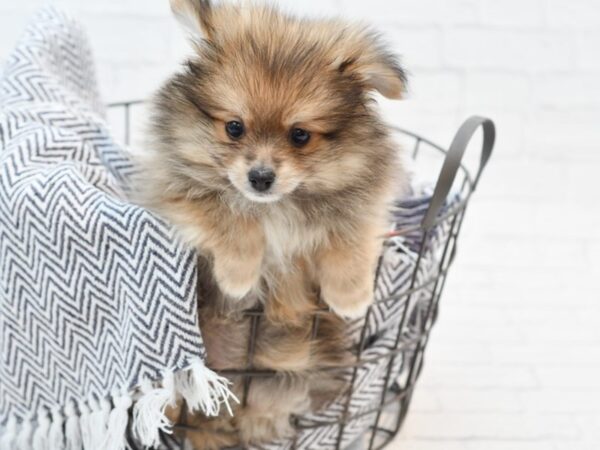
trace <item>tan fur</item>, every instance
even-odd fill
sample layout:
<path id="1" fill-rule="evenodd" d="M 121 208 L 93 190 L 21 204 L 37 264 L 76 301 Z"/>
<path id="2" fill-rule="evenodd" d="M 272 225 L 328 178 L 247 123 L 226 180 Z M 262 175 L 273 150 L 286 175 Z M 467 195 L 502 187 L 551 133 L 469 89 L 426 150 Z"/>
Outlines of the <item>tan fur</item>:
<path id="1" fill-rule="evenodd" d="M 200 314 L 210 364 L 216 368 L 245 368 L 248 325 L 239 313 L 249 307 L 263 305 L 266 315 L 259 328 L 260 340 L 252 365 L 284 372 L 271 380 L 253 381 L 248 405 L 238 411 L 235 420 L 218 419 L 203 427 L 203 440 L 212 427 L 232 429 L 232 438 L 246 442 L 262 442 L 289 432 L 289 417 L 306 409 L 306 396 L 322 397 L 331 387 L 321 389 L 312 373 L 318 366 L 339 364 L 347 358 L 341 323 L 332 313 L 324 321 L 322 334 L 314 340 L 309 336 L 318 296 L 340 316 L 358 317 L 371 305 L 374 270 L 386 224 L 387 205 L 395 189 L 405 178 L 387 128 L 379 117 L 372 98 L 374 90 L 390 98 L 399 98 L 404 90 L 405 74 L 376 34 L 367 28 L 334 20 L 298 20 L 267 6 L 212 5 L 209 0 L 170 0 L 175 14 L 191 33 L 196 55 L 164 85 L 155 98 L 150 150 L 140 162 L 139 199 L 177 225 L 185 239 L 197 248 L 210 264 L 206 274 L 217 281 L 205 292 Z M 249 185 L 248 172 L 258 165 L 271 167 L 277 175 L 268 193 L 258 195 Z M 308 130 L 311 140 L 303 147 L 294 146 L 289 138 L 294 127 Z M 240 139 L 229 138 L 224 126 L 231 121 L 243 122 L 245 133 Z"/>
<path id="2" fill-rule="evenodd" d="M 228 446 L 256 444 L 292 435 L 290 417 L 318 409 L 338 395 L 345 386 L 335 372 L 322 373 L 319 369 L 340 367 L 352 361 L 344 333 L 345 321 L 331 313 L 322 313 L 313 337 L 313 313 L 317 305 L 317 292 L 307 290 L 297 298 L 293 308 L 294 314 L 286 311 L 274 318 L 269 312 L 261 318 L 257 326 L 255 347 L 251 357 L 248 346 L 251 330 L 251 319 L 243 314 L 243 308 L 224 297 L 212 275 L 210 262 L 201 258 L 199 262 L 200 274 L 200 299 L 199 318 L 207 353 L 207 364 L 213 369 L 223 371 L 245 368 L 278 371 L 272 375 L 251 378 L 246 404 L 234 406 L 234 417 L 224 413 L 217 418 L 186 414 L 184 405 L 169 411 L 168 416 L 179 425 L 177 429 L 196 449 L 210 450 Z M 234 393 L 242 400 L 246 381 L 245 376 L 235 375 L 231 377 Z M 293 316 L 293 321 L 281 321 L 281 316 Z M 306 287 L 306 280 L 296 280 Z M 290 303 L 285 303 L 282 308 L 290 308 Z"/>

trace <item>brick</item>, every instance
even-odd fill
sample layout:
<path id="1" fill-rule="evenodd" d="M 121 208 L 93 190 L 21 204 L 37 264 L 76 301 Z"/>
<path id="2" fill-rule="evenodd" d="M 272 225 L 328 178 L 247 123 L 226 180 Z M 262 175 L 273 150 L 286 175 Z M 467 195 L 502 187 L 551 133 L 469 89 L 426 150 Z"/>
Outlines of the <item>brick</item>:
<path id="1" fill-rule="evenodd" d="M 565 192 L 578 192 L 582 199 L 598 199 L 600 196 L 600 189 L 598 189 L 600 185 L 597 178 L 598 171 L 594 164 L 587 164 L 576 161 L 573 161 L 566 166 L 566 176 L 563 188 Z M 590 214 L 594 213 L 590 210 Z"/>
<path id="2" fill-rule="evenodd" d="M 379 102 L 383 116 L 388 123 L 417 133 L 443 146 L 447 147 L 450 143 L 459 126 L 464 118 L 456 112 L 428 111 L 427 113 L 415 114 L 413 110 L 414 101 L 410 100 L 395 101 L 379 99 Z M 428 152 L 429 155 L 434 155 L 439 161 L 439 155 L 436 151 L 424 147 L 424 152 Z M 432 170 L 427 178 L 434 181 L 438 173 Z M 410 140 L 406 150 L 408 152 L 412 151 L 412 146 L 415 142 Z"/>
<path id="3" fill-rule="evenodd" d="M 373 0 L 369 2 L 361 2 L 354 0 L 341 0 L 341 6 L 344 14 L 357 19 L 375 21 L 381 24 L 439 24 L 447 23 L 458 24 L 474 24 L 480 22 L 480 6 L 478 0 L 455 0 L 451 2 L 440 0 L 422 0 L 418 1 L 408 0 L 399 0 L 392 2 L 384 0 Z"/>
<path id="4" fill-rule="evenodd" d="M 474 197 L 463 226 L 465 228 L 460 232 L 466 235 L 472 232 L 479 235 L 480 231 L 471 231 L 474 230 L 485 230 L 486 235 L 491 236 L 501 236 L 505 237 L 520 236 L 528 236 L 535 233 L 531 226 L 533 217 L 531 200 L 527 200 L 527 193 L 523 199 L 517 199 L 513 197 L 489 198 L 483 199 Z M 483 177 L 481 185 L 481 190 L 489 182 Z"/>
<path id="5" fill-rule="evenodd" d="M 575 390 L 574 387 L 570 389 L 547 389 L 528 392 L 522 392 L 518 394 L 525 410 L 528 412 L 545 414 L 570 413 L 575 414 L 596 413 L 600 412 L 600 390 Z"/>
<path id="6" fill-rule="evenodd" d="M 326 16 L 339 15 L 340 10 L 339 5 L 337 0 L 303 0 L 301 3 L 293 0 L 279 0 L 278 4 L 282 6 L 284 10 L 304 16 L 319 17 Z"/>
<path id="7" fill-rule="evenodd" d="M 581 440 L 583 444 L 594 442 L 597 449 L 597 445 L 600 440 L 600 415 L 596 414 L 579 414 L 574 416 L 574 420 L 580 428 L 585 429 L 587 433 Z M 591 450 L 593 447 L 587 447 Z"/>
<path id="8" fill-rule="evenodd" d="M 15 12 L 2 12 L 0 19 L 0 71 L 3 64 L 4 60 L 13 49 L 17 43 L 18 39 L 20 38 L 27 23 L 27 14 Z"/>
<path id="9" fill-rule="evenodd" d="M 496 363 L 504 365 L 529 365 L 538 367 L 563 366 L 567 365 L 571 366 L 600 367 L 600 346 L 594 343 L 593 339 L 584 341 L 578 345 L 568 345 L 571 338 L 566 341 L 558 336 L 554 339 L 547 339 L 543 332 L 538 334 L 534 328 L 531 334 L 526 336 L 519 345 L 506 346 L 502 344 L 491 346 L 490 356 Z M 531 335 L 539 336 L 538 341 L 531 339 Z"/>
<path id="10" fill-rule="evenodd" d="M 545 21 L 544 6 L 543 0 L 529 0 L 525 1 L 517 0 L 506 0 L 502 1 L 488 0 L 484 0 L 482 9 L 483 23 L 498 26 L 538 27 L 543 26 Z"/>
<path id="11" fill-rule="evenodd" d="M 509 437 L 501 440 L 471 441 L 467 442 L 467 450 L 547 450 L 554 450 L 553 444 L 559 441 L 566 442 L 567 444 L 566 450 L 573 440 L 568 438 L 564 439 L 549 439 L 547 438 L 534 441 L 522 440 L 517 440 Z"/>
<path id="12" fill-rule="evenodd" d="M 399 26 L 387 24 L 379 27 L 384 37 L 392 47 L 395 52 L 401 55 L 402 64 L 410 71 L 411 79 L 415 80 L 419 77 L 413 72 L 417 69 L 424 69 L 439 68 L 442 64 L 442 34 L 439 28 L 432 26 L 416 27 L 412 26 Z"/>
<path id="13" fill-rule="evenodd" d="M 483 269 L 478 266 L 457 264 L 450 276 L 454 283 L 453 288 L 449 286 L 445 293 L 449 295 L 442 300 L 444 311 L 449 309 L 449 303 L 444 303 L 445 299 L 451 296 L 465 306 L 473 304 L 490 306 L 490 314 L 497 308 L 518 308 L 524 305 L 541 309 L 552 309 L 564 312 L 565 304 L 569 305 L 569 312 L 578 308 L 589 308 L 597 305 L 597 287 L 593 278 L 580 269 L 568 269 L 552 270 L 533 267 L 524 270 L 520 268 L 505 268 Z M 512 328 L 507 328 L 506 333 L 514 332 Z M 460 286 L 460 291 L 456 293 L 456 285 Z M 521 332 L 516 329 L 517 337 Z"/>
<path id="14" fill-rule="evenodd" d="M 474 390 L 469 389 L 456 389 L 440 391 L 437 395 L 443 412 L 452 414 L 459 413 L 520 413 L 523 409 L 518 393 L 512 390 L 504 389 L 484 389 Z"/>
<path id="15" fill-rule="evenodd" d="M 414 392 L 413 397 L 411 401 L 411 411 L 422 412 L 436 412 L 440 411 L 441 407 L 439 398 L 437 392 L 430 389 L 422 389 L 416 388 Z"/>
<path id="16" fill-rule="evenodd" d="M 405 439 L 401 433 L 399 437 L 388 446 L 384 448 L 387 450 L 467 450 L 466 443 L 460 442 L 439 442 L 426 440 L 412 439 Z"/>
<path id="17" fill-rule="evenodd" d="M 420 385 L 424 388 L 430 387 L 437 388 L 468 388 L 472 389 L 493 388 L 508 388 L 521 389 L 534 388 L 538 386 L 537 380 L 532 372 L 529 368 L 521 367 L 506 367 L 486 365 L 478 366 L 459 367 L 450 365 L 432 364 L 428 370 L 426 365 L 423 374 L 420 380 Z"/>
<path id="18" fill-rule="evenodd" d="M 594 214 L 589 214 L 590 206 L 587 202 L 574 200 L 566 204 L 561 204 L 561 214 L 557 214 L 556 205 L 548 204 L 540 204 L 534 210 L 534 215 L 533 224 L 540 231 L 540 236 L 549 237 L 600 237 L 600 215 Z"/>
<path id="19" fill-rule="evenodd" d="M 132 18 L 116 15 L 103 14 L 99 15 L 82 16 L 90 37 L 94 52 L 98 60 L 102 63 L 112 67 L 116 63 L 136 64 L 139 72 L 139 64 L 146 63 L 162 63 L 169 55 L 169 44 L 166 38 L 172 26 L 171 17 L 161 18 Z"/>
<path id="20" fill-rule="evenodd" d="M 552 446 L 552 450 L 598 450 L 598 440 L 594 439 L 593 441 L 583 442 L 579 441 L 575 441 L 557 442 Z"/>
<path id="21" fill-rule="evenodd" d="M 556 323 L 564 320 L 564 311 L 556 308 L 541 308 L 538 306 L 527 303 L 523 303 L 519 308 L 510 308 L 506 311 L 507 321 L 521 327 L 527 327 L 541 323 Z M 576 328 L 582 326 L 584 318 L 588 317 L 596 312 L 600 308 L 600 304 L 598 307 L 591 306 L 585 307 L 580 306 L 569 315 L 569 322 Z"/>
<path id="22" fill-rule="evenodd" d="M 112 70 L 113 79 L 111 88 L 106 95 L 107 100 L 116 101 L 126 99 L 145 99 L 150 97 L 160 86 L 162 82 L 176 70 L 177 64 L 175 61 L 171 62 L 166 61 L 165 64 L 144 64 L 144 77 L 139 77 L 139 69 L 135 65 L 123 64 L 115 64 Z"/>
<path id="23" fill-rule="evenodd" d="M 439 12 L 440 22 L 444 24 L 467 25 L 477 24 L 481 23 L 481 0 L 452 0 L 454 1 L 441 0 L 438 11 Z"/>
<path id="24" fill-rule="evenodd" d="M 549 388 L 571 388 L 576 387 L 591 392 L 599 388 L 600 372 L 600 367 L 574 366 L 567 367 L 535 367 L 536 376 L 539 381 L 541 386 Z M 561 356 L 557 354 L 557 358 Z"/>
<path id="25" fill-rule="evenodd" d="M 456 111 L 456 106 L 461 100 L 460 95 L 462 90 L 461 76 L 451 73 L 425 72 L 423 73 L 415 73 L 409 86 L 408 100 L 406 101 L 414 111 L 433 111 L 438 113 L 445 111 Z"/>
<path id="26" fill-rule="evenodd" d="M 535 118 L 530 124 L 526 138 L 527 152 L 532 156 L 539 159 L 570 162 L 600 161 L 600 154 L 597 150 L 597 142 L 600 142 L 600 129 L 597 125 L 597 117 L 600 117 L 600 106 L 593 108 L 571 108 L 567 111 L 563 109 L 541 109 L 534 110 Z"/>
<path id="27" fill-rule="evenodd" d="M 156 0 L 146 0 L 142 2 L 138 0 L 105 0 L 101 2 L 82 2 L 78 0 L 58 0 L 61 6 L 79 15 L 86 14 L 118 14 L 122 16 L 127 15 L 133 17 L 141 17 L 156 16 L 169 17 L 171 13 L 168 1 Z"/>
<path id="28" fill-rule="evenodd" d="M 466 443 L 460 442 L 439 442 L 426 440 L 412 439 L 405 439 L 401 433 L 399 437 L 388 446 L 384 448 L 387 450 L 467 450 Z"/>
<path id="29" fill-rule="evenodd" d="M 592 276 L 596 279 L 600 276 L 600 240 L 592 240 L 588 242 L 586 248 L 586 261 L 590 266 L 592 272 Z"/>
<path id="30" fill-rule="evenodd" d="M 569 417 L 557 416 L 542 416 L 535 414 L 528 414 L 516 415 L 512 413 L 456 413 L 452 414 L 436 413 L 408 414 L 403 434 L 406 438 L 421 439 L 450 440 L 505 439 L 522 440 L 576 438 L 580 433 L 578 428 Z"/>
<path id="31" fill-rule="evenodd" d="M 537 104 L 542 107 L 551 108 L 570 108 L 574 107 L 578 108 L 600 106 L 600 84 L 597 82 L 600 77 L 600 72 L 597 73 L 553 74 L 538 77 L 534 85 L 534 90 Z"/>
<path id="32" fill-rule="evenodd" d="M 472 330 L 470 340 L 463 340 L 458 346 L 455 341 L 450 341 L 434 338 L 428 349 L 428 360 L 434 364 L 473 365 L 478 365 L 491 362 L 491 355 L 489 342 L 482 342 L 478 334 L 475 334 L 475 330 Z M 439 330 L 435 330 L 437 335 Z"/>
<path id="33" fill-rule="evenodd" d="M 574 48 L 575 44 L 573 36 L 567 32 L 534 31 L 506 28 L 496 29 L 476 27 L 451 28 L 445 36 L 444 43 L 445 63 L 452 68 L 469 68 L 492 69 L 515 71 L 532 70 L 560 70 L 574 63 Z"/>
<path id="34" fill-rule="evenodd" d="M 376 21 L 382 23 L 411 23 L 424 24 L 435 23 L 438 18 L 436 11 L 439 4 L 439 0 L 425 0 L 417 2 L 406 0 L 402 0 L 391 2 L 384 0 L 373 0 L 370 2 L 359 2 L 352 0 L 341 0 L 341 7 L 344 14 L 350 17 L 363 20 L 367 18 L 371 21 Z"/>
<path id="35" fill-rule="evenodd" d="M 597 1 L 593 0 L 549 0 L 547 5 L 548 11 L 548 23 L 551 26 L 566 27 L 591 27 L 600 25 L 600 7 Z"/>
<path id="36" fill-rule="evenodd" d="M 534 342 L 538 339 L 548 344 L 569 344 L 578 345 L 593 344 L 600 345 L 600 330 L 597 323 L 592 323 L 587 327 L 575 328 L 566 333 L 557 332 L 556 327 L 557 323 L 548 323 L 529 327 L 521 331 L 526 342 Z M 594 361 L 581 356 L 585 365 L 594 364 L 600 366 L 597 361 Z M 598 352 L 590 352 L 588 356 L 598 355 Z M 561 360 L 557 358 L 556 362 L 560 364 Z M 566 358 L 573 357 L 573 355 L 570 355 Z"/>
<path id="37" fill-rule="evenodd" d="M 506 239 L 500 244 L 489 244 L 487 237 L 483 237 L 479 240 L 471 240 L 466 242 L 461 249 L 464 251 L 463 262 L 470 264 L 493 268 L 502 266 L 522 268 L 532 267 L 551 268 L 578 267 L 583 265 L 585 254 L 585 246 L 583 242 L 575 240 L 566 242 L 557 238 L 552 238 L 545 240 L 535 240 L 527 237 Z"/>
<path id="38" fill-rule="evenodd" d="M 591 29 L 587 29 L 579 33 L 577 39 L 577 64 L 580 69 L 587 69 L 596 70 L 600 69 L 600 59 L 598 56 L 598 50 L 600 47 L 600 31 Z"/>
<path id="39" fill-rule="evenodd" d="M 467 72 L 465 83 L 466 87 L 466 104 L 467 108 L 475 109 L 482 108 L 494 108 L 495 111 L 499 110 L 522 111 L 527 104 L 532 100 L 532 84 L 530 78 L 527 74 L 522 74 L 498 71 L 477 71 L 473 70 Z"/>
<path id="40" fill-rule="evenodd" d="M 440 320 L 434 332 L 431 348 L 428 349 L 432 361 L 444 363 L 465 363 L 480 364 L 492 361 L 494 353 L 490 351 L 490 345 L 500 343 L 519 343 L 522 339 L 518 329 L 511 322 L 503 325 L 485 325 L 478 323 L 483 317 L 477 317 L 476 321 L 469 324 L 452 321 L 445 314 L 454 309 L 454 305 L 450 306 L 443 297 L 440 313 Z M 443 340 L 444 346 L 432 345 Z M 487 294 L 482 292 L 482 296 Z"/>
<path id="41" fill-rule="evenodd" d="M 478 188 L 477 199 L 481 202 L 506 199 L 523 202 L 527 201 L 532 202 L 550 198 L 566 201 L 569 197 L 569 193 L 576 191 L 565 187 L 565 184 L 575 183 L 578 189 L 583 179 L 573 177 L 580 174 L 584 171 L 583 167 L 591 167 L 585 164 L 573 165 L 557 161 L 518 159 L 513 156 L 505 157 L 500 154 L 495 154 L 491 164 L 487 168 L 482 182 Z M 498 127 L 499 136 L 498 153 L 502 152 L 501 136 L 509 132 L 501 123 Z M 545 177 L 534 177 L 535 173 L 543 173 Z M 475 210 L 472 214 L 477 215 L 479 211 Z"/>

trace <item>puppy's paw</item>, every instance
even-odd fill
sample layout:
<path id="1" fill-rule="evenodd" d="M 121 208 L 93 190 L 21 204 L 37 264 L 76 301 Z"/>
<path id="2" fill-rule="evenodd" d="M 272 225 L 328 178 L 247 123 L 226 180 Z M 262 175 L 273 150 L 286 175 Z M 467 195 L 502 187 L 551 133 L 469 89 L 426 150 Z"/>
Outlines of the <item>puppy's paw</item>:
<path id="1" fill-rule="evenodd" d="M 362 289 L 358 289 L 352 292 L 342 291 L 337 291 L 330 289 L 325 289 L 322 291 L 323 299 L 337 315 L 350 319 L 355 319 L 363 317 L 367 312 L 368 308 L 373 304 L 373 291 L 370 285 Z"/>
<path id="2" fill-rule="evenodd" d="M 260 266 L 256 267 L 249 265 L 244 265 L 240 263 L 236 264 L 220 262 L 217 258 L 215 261 L 214 272 L 216 281 L 223 293 L 235 299 L 242 299 L 254 288 L 258 285 L 260 277 Z"/>
<path id="3" fill-rule="evenodd" d="M 241 299 L 245 297 L 251 291 L 255 284 L 247 283 L 248 284 L 241 283 L 237 280 L 233 280 L 227 277 L 217 277 L 217 282 L 220 288 L 224 294 L 235 299 Z"/>

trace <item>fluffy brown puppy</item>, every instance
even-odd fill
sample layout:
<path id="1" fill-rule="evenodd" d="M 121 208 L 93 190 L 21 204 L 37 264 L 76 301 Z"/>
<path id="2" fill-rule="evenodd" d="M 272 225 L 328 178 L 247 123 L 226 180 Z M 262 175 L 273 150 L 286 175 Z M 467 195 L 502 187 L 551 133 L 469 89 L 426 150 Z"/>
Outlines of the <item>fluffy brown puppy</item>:
<path id="1" fill-rule="evenodd" d="M 318 367 L 340 365 L 347 360 L 341 320 L 333 314 L 325 315 L 316 335 L 312 334 L 312 315 L 319 297 L 341 316 L 362 316 L 372 301 L 374 269 L 387 223 L 386 211 L 397 183 L 405 179 L 387 128 L 379 117 L 373 101 L 374 91 L 390 98 L 400 98 L 405 85 L 405 74 L 374 33 L 367 28 L 336 21 L 294 19 L 266 6 L 212 5 L 208 0 L 170 0 L 174 13 L 191 33 L 196 54 L 162 88 L 153 101 L 152 147 L 142 162 L 140 189 L 144 203 L 172 221 L 211 265 L 204 279 L 215 279 L 202 291 L 200 320 L 210 365 L 217 369 L 244 368 L 248 362 L 247 345 L 248 324 L 238 312 L 262 303 L 267 315 L 261 322 L 252 366 L 283 372 L 270 380 L 254 381 L 245 406 L 239 408 L 234 419 L 186 418 L 185 423 L 202 426 L 202 435 L 190 438 L 198 448 L 213 448 L 234 443 L 260 443 L 289 433 L 289 417 L 312 408 L 337 391 L 331 378 L 313 376 Z M 244 380 L 235 379 L 234 389 L 239 393 Z"/>
<path id="2" fill-rule="evenodd" d="M 337 21 L 296 20 L 266 6 L 212 5 L 206 0 L 171 0 L 174 12 L 191 32 L 196 54 L 165 84 L 155 98 L 152 132 L 155 141 L 144 164 L 143 187 L 144 201 L 178 225 L 188 241 L 214 258 L 214 271 L 219 287 L 231 298 L 242 299 L 252 292 L 259 295 L 264 280 L 269 290 L 278 293 L 278 280 L 294 270 L 298 255 L 309 265 L 324 301 L 341 316 L 360 317 L 372 301 L 374 268 L 386 223 L 387 207 L 396 179 L 404 180 L 387 127 L 381 122 L 371 97 L 375 90 L 389 98 L 399 98 L 404 90 L 405 74 L 371 30 Z"/>

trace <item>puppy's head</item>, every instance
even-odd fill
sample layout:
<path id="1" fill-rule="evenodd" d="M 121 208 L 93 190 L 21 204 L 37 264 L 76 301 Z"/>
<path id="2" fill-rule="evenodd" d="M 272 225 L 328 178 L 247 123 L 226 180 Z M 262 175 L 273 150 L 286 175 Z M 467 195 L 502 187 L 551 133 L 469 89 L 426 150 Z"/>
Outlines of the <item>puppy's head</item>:
<path id="1" fill-rule="evenodd" d="M 170 0 L 174 13 L 191 35 L 196 54 L 186 65 L 184 71 L 171 79 L 158 96 L 155 130 L 184 174 L 192 180 L 225 190 L 230 189 L 253 202 L 273 202 L 297 193 L 322 193 L 368 185 L 377 179 L 377 164 L 385 164 L 385 153 L 378 147 L 386 133 L 369 104 L 375 91 L 389 98 L 400 98 L 404 90 L 405 76 L 397 61 L 384 47 L 376 34 L 366 28 L 334 21 L 295 20 L 267 6 L 213 5 L 207 0 Z"/>

